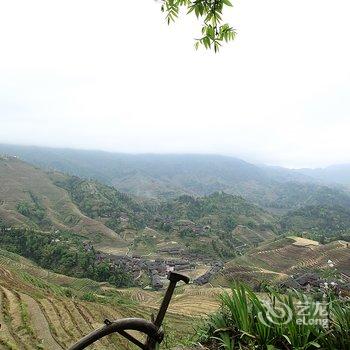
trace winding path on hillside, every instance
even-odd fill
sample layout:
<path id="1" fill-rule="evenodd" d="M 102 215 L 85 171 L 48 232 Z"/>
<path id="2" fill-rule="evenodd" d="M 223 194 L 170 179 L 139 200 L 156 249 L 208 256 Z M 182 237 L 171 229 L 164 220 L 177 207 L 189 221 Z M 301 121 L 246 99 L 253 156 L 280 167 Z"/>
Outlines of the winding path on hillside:
<path id="1" fill-rule="evenodd" d="M 51 333 L 49 324 L 41 311 L 40 307 L 34 299 L 27 295 L 21 293 L 20 296 L 23 301 L 27 306 L 32 328 L 39 338 L 44 349 L 53 350 L 61 350 L 63 349 L 54 338 Z"/>

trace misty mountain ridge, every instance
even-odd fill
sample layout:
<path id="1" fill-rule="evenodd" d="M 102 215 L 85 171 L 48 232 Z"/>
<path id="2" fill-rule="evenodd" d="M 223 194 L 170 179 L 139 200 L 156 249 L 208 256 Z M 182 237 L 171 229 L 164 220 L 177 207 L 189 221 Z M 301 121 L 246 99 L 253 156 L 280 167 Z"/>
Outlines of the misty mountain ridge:
<path id="1" fill-rule="evenodd" d="M 307 176 L 309 176 L 324 182 L 333 183 L 337 183 L 345 185 L 350 187 L 350 164 L 336 164 L 338 165 L 333 165 L 323 168 L 307 169 L 309 168 L 298 169 L 298 172 Z"/>
<path id="2" fill-rule="evenodd" d="M 54 170 L 88 179 L 95 179 L 105 184 L 113 186 L 121 191 L 138 197 L 152 199 L 160 199 L 175 198 L 181 195 L 202 196 L 221 191 L 229 194 L 240 195 L 261 206 L 272 208 L 297 208 L 317 201 L 317 196 L 322 196 L 329 199 L 326 204 L 334 204 L 334 197 L 343 197 L 345 192 L 342 184 L 346 184 L 347 178 L 347 173 L 332 177 L 343 181 L 337 184 L 333 181 L 329 181 L 330 186 L 325 186 L 326 182 L 320 176 L 312 175 L 317 170 L 305 169 L 298 171 L 279 167 L 255 165 L 233 157 L 217 155 L 181 154 L 128 154 L 81 150 L 26 146 L 7 145 L 1 144 L 0 153 L 16 156 L 28 162 L 47 170 Z M 335 201 L 337 205 L 347 205 L 346 195 L 340 202 Z M 340 171 L 346 167 L 331 167 Z"/>
<path id="3" fill-rule="evenodd" d="M 312 237 L 318 239 L 325 237 L 330 240 L 336 237 L 348 237 L 350 222 L 350 196 L 342 190 L 312 183 L 292 182 L 276 182 L 261 176 L 253 186 L 253 181 L 231 183 L 231 189 L 239 189 L 244 195 L 219 191 L 201 195 L 192 195 L 176 192 L 177 196 L 165 198 L 159 197 L 155 200 L 124 193 L 112 186 L 97 181 L 53 171 L 46 171 L 23 161 L 16 157 L 0 157 L 0 221 L 15 227 L 28 227 L 44 230 L 58 229 L 67 232 L 71 232 L 101 242 L 114 242 L 120 248 L 127 245 L 136 246 L 141 242 L 146 245 L 141 249 L 157 249 L 157 238 L 162 245 L 165 237 L 177 237 L 175 241 L 184 243 L 180 246 L 192 247 L 196 246 L 196 253 L 213 256 L 218 253 L 224 256 L 228 256 L 237 251 L 225 249 L 235 240 L 236 246 L 240 246 L 242 230 L 244 237 L 251 236 L 245 244 L 257 243 L 262 237 L 269 238 L 274 234 L 291 232 L 295 234 L 306 231 Z M 202 162 L 198 168 L 202 168 L 202 173 L 195 185 L 188 183 L 186 188 L 201 189 L 206 180 L 207 169 Z M 173 163 L 176 179 L 182 185 L 189 181 L 177 170 L 180 165 Z M 216 181 L 228 181 L 234 177 L 228 172 Z M 216 245 L 204 248 L 208 239 L 218 241 Z M 151 179 L 155 190 L 159 191 L 158 184 Z M 204 241 L 198 242 L 198 233 Z M 216 167 L 226 168 L 219 162 Z M 139 185 L 141 190 L 143 184 L 136 183 L 132 186 Z M 249 195 L 257 201 L 249 200 Z M 161 170 L 168 174 L 168 169 Z M 181 192 L 185 192 L 184 185 Z"/>

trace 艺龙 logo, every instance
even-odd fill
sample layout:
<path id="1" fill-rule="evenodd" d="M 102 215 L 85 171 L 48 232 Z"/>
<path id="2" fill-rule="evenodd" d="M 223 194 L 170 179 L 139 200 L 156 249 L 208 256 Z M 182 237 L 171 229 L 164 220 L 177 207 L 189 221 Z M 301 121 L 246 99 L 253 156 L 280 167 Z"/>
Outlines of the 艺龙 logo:
<path id="1" fill-rule="evenodd" d="M 273 324 L 279 324 L 279 325 L 288 323 L 292 320 L 293 314 L 292 310 L 291 309 L 288 305 L 284 303 L 280 303 L 277 305 L 272 305 L 270 302 L 264 301 L 263 302 L 265 308 L 265 312 L 260 311 L 258 314 L 258 318 L 263 324 L 267 326 L 271 326 Z"/>
<path id="2" fill-rule="evenodd" d="M 327 328 L 329 320 L 328 317 L 327 304 L 318 302 L 311 302 L 304 300 L 294 304 L 294 310 L 287 304 L 281 301 L 272 305 L 271 302 L 263 301 L 264 309 L 258 313 L 258 320 L 267 326 L 278 325 L 284 325 L 290 323 L 294 318 L 294 322 L 298 325 L 313 325 L 317 324 Z"/>

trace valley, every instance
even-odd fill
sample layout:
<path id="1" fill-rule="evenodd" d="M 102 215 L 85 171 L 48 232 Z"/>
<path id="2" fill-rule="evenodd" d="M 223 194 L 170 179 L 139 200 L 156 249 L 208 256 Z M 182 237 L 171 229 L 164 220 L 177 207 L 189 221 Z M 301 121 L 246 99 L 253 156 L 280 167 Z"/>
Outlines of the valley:
<path id="1" fill-rule="evenodd" d="M 260 294 L 270 288 L 277 288 L 282 291 L 292 288 L 302 291 L 317 288 L 331 276 L 337 279 L 339 287 L 344 296 L 350 295 L 350 197 L 346 188 L 311 180 L 307 176 L 279 169 L 263 170 L 242 161 L 191 156 L 187 159 L 161 156 L 148 156 L 131 162 L 128 157 L 109 155 L 111 163 L 104 163 L 107 153 L 90 158 L 91 152 L 61 151 L 56 158 L 52 150 L 33 152 L 28 148 L 23 161 L 20 156 L 4 154 L 0 157 L 0 325 L 0 349 L 65 349 L 83 335 L 100 326 L 105 318 L 113 319 L 132 316 L 149 318 L 158 307 L 168 283 L 167 274 L 172 270 L 188 275 L 191 279 L 190 285 L 177 287 L 165 324 L 169 329 L 166 347 L 172 347 L 180 337 L 187 347 L 196 331 L 192 328 L 202 316 L 215 312 L 220 306 L 219 295 L 237 281 L 244 283 Z M 113 335 L 92 348 L 128 348 L 127 343 Z"/>

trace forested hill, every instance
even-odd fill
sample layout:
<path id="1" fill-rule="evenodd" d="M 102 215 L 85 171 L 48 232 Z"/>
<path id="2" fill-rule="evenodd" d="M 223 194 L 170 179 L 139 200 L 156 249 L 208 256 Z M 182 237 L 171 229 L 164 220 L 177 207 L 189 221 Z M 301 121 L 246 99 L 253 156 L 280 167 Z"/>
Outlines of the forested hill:
<path id="1" fill-rule="evenodd" d="M 22 159 L 47 170 L 55 170 L 87 179 L 95 179 L 102 183 L 112 186 L 125 193 L 148 199 L 163 199 L 176 198 L 181 195 L 204 196 L 220 191 L 230 194 L 239 195 L 262 207 L 287 210 L 299 208 L 306 205 L 349 205 L 349 196 L 345 189 L 332 186 L 326 186 L 312 177 L 295 171 L 279 167 L 257 166 L 236 158 L 213 155 L 168 155 L 142 154 L 136 155 L 112 153 L 97 151 L 88 151 L 39 147 L 4 145 L 0 145 L 0 153 L 18 156 Z"/>
<path id="2" fill-rule="evenodd" d="M 281 217 L 266 210 L 248 201 L 241 196 L 220 191 L 201 197 L 184 194 L 178 197 L 154 201 L 138 198 L 121 192 L 114 187 L 99 182 L 65 174 L 55 171 L 46 172 L 14 157 L 1 157 L 0 162 L 0 219 L 9 227 L 26 227 L 36 230 L 55 232 L 55 230 L 80 235 L 82 239 L 88 239 L 98 244 L 103 244 L 106 252 L 110 247 L 122 254 L 131 249 L 145 254 L 169 251 L 173 249 L 189 254 L 211 257 L 218 256 L 225 258 L 241 252 L 241 247 L 253 246 L 282 233 L 303 234 L 318 239 L 332 240 L 341 237 L 345 239 L 349 236 L 349 196 L 339 190 L 313 184 L 287 183 L 281 184 L 281 190 L 275 198 L 270 194 L 271 205 L 289 212 Z"/>
<path id="3" fill-rule="evenodd" d="M 323 243 L 329 241 L 337 239 L 350 241 L 350 208 L 348 205 L 347 207 L 335 205 L 309 205 L 290 212 L 282 217 L 280 222 L 282 231 L 296 234 L 307 234 L 307 237 L 311 238 Z"/>
<path id="4" fill-rule="evenodd" d="M 214 224 L 220 226 L 222 230 L 230 231 L 234 229 L 238 224 L 253 227 L 263 225 L 267 226 L 271 224 L 270 229 L 276 220 L 272 215 L 260 208 L 248 202 L 242 197 L 217 192 L 205 197 L 197 198 L 185 195 L 173 200 L 170 200 L 162 205 L 160 212 L 167 217 L 177 219 L 175 220 L 184 219 L 198 221 L 209 224 Z"/>
<path id="5" fill-rule="evenodd" d="M 93 178 L 106 184 L 113 185 L 121 191 L 148 198 L 163 198 L 176 197 L 181 194 L 204 195 L 223 190 L 227 192 L 235 187 L 240 188 L 240 184 L 250 183 L 259 185 L 269 183 L 269 178 L 261 168 L 235 158 L 211 155 L 157 155 L 147 154 L 137 155 L 112 153 L 97 151 L 87 151 L 67 149 L 58 149 L 35 147 L 0 145 L 0 153 L 15 155 L 26 161 L 48 170 L 56 170 L 85 178 Z"/>
<path id="6" fill-rule="evenodd" d="M 345 191 L 341 188 L 325 186 L 311 183 L 289 182 L 284 182 L 275 187 L 269 194 L 267 193 L 263 201 L 265 207 L 285 209 L 296 209 L 305 206 L 316 205 L 341 206 L 350 207 L 350 197 L 349 192 Z"/>
<path id="7" fill-rule="evenodd" d="M 83 179 L 57 172 L 46 172 L 14 157 L 1 157 L 0 162 L 0 219 L 9 227 L 26 227 L 36 230 L 70 232 L 77 234 L 96 243 L 100 243 L 124 253 L 129 249 L 140 247 L 148 252 L 155 252 L 169 242 L 176 241 L 177 246 L 203 255 L 232 254 L 234 248 L 229 252 L 226 242 L 232 241 L 232 232 L 239 226 L 246 227 L 251 236 L 258 236 L 258 241 L 275 233 L 277 218 L 241 197 L 222 193 L 214 193 L 208 196 L 197 198 L 186 195 L 160 202 L 141 201 L 119 191 L 113 187 L 91 180 Z M 241 239 L 237 238 L 237 245 L 241 245 Z M 213 251 L 213 240 L 216 251 Z"/>
<path id="8" fill-rule="evenodd" d="M 138 229 L 144 228 L 151 219 L 152 211 L 152 205 L 134 199 L 127 194 L 121 192 L 112 186 L 105 185 L 97 181 L 84 179 L 74 176 L 67 175 L 57 172 L 49 172 L 48 175 L 55 185 L 67 191 L 74 204 L 86 215 L 93 219 L 101 221 L 116 232 L 120 232 L 123 228 L 122 221 L 128 220 L 128 226 Z"/>
<path id="9" fill-rule="evenodd" d="M 118 242 L 122 241 L 120 237 L 111 229 L 106 226 L 102 221 L 90 217 L 82 212 L 72 200 L 70 194 L 64 189 L 56 185 L 49 174 L 35 167 L 16 158 L 10 157 L 0 157 L 0 217 L 7 225 L 17 227 L 22 226 L 43 230 L 58 229 L 62 231 L 70 231 L 85 236 L 97 239 L 99 237 L 109 238 Z"/>

